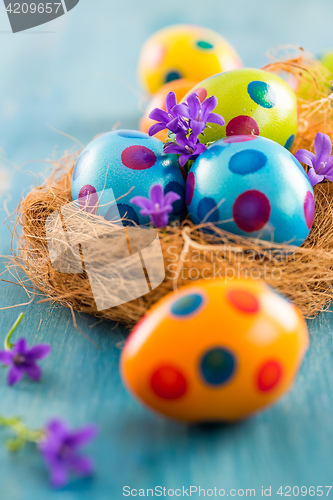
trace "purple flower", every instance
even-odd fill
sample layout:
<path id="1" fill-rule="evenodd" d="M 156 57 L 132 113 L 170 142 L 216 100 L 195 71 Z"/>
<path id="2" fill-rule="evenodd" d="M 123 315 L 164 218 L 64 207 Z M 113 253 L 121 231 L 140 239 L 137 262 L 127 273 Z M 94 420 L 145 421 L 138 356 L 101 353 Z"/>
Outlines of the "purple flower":
<path id="1" fill-rule="evenodd" d="M 164 152 L 171 154 L 180 154 L 179 163 L 182 167 L 186 164 L 189 159 L 194 160 L 202 153 L 208 148 L 199 142 L 197 136 L 192 133 L 188 138 L 184 132 L 181 132 L 176 135 L 176 140 L 177 144 L 171 142 L 167 142 L 164 147 Z"/>
<path id="2" fill-rule="evenodd" d="M 51 349 L 50 345 L 44 344 L 36 345 L 29 349 L 27 344 L 26 339 L 22 338 L 17 341 L 12 350 L 8 350 L 0 351 L 0 362 L 5 365 L 10 366 L 10 370 L 8 374 L 8 385 L 12 386 L 20 381 L 25 372 L 32 380 L 37 381 L 40 379 L 42 372 L 40 367 L 35 362 L 44 358 L 50 353 Z"/>
<path id="3" fill-rule="evenodd" d="M 183 129 L 186 133 L 189 127 L 187 121 L 182 117 L 174 113 L 174 109 L 177 104 L 176 96 L 174 92 L 169 92 L 165 100 L 167 112 L 161 109 L 156 108 L 149 114 L 149 118 L 158 122 L 150 127 L 148 132 L 150 137 L 165 129 L 169 129 L 172 133 L 177 133 Z"/>
<path id="4" fill-rule="evenodd" d="M 172 212 L 173 210 L 172 204 L 176 201 L 180 199 L 180 196 L 171 190 L 164 195 L 163 187 L 159 184 L 156 184 L 151 187 L 149 194 L 149 199 L 142 196 L 136 196 L 129 201 L 141 208 L 140 213 L 143 216 L 149 216 L 154 226 L 158 228 L 165 227 L 168 223 L 169 218 L 168 214 Z"/>
<path id="5" fill-rule="evenodd" d="M 197 93 L 193 93 L 188 97 L 186 102 L 175 106 L 172 112 L 189 120 L 189 127 L 194 135 L 197 136 L 203 132 L 207 126 L 207 123 L 214 123 L 223 126 L 225 125 L 225 121 L 221 115 L 212 112 L 216 107 L 218 103 L 218 99 L 214 96 L 206 99 L 201 103 Z"/>
<path id="6" fill-rule="evenodd" d="M 78 430 L 70 430 L 66 422 L 59 419 L 54 419 L 45 427 L 45 435 L 38 445 L 46 464 L 49 469 L 51 482 L 55 487 L 59 488 L 67 484 L 69 472 L 73 472 L 81 476 L 87 476 L 93 473 L 94 469 L 93 461 L 89 457 L 81 455 L 79 452 L 80 448 L 91 441 L 96 437 L 98 430 L 95 425 L 90 425 Z"/>
<path id="7" fill-rule="evenodd" d="M 326 179 L 333 182 L 333 156 L 331 156 L 332 148 L 332 143 L 330 137 L 323 133 L 317 133 L 315 140 L 315 154 L 303 149 L 298 150 L 295 155 L 296 159 L 310 167 L 308 174 L 308 176 L 312 186 L 322 182 Z"/>

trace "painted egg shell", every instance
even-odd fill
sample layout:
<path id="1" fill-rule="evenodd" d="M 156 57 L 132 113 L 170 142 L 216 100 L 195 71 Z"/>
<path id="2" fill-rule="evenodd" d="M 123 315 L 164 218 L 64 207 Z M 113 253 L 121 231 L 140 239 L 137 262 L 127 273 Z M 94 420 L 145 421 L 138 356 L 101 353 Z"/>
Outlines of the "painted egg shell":
<path id="1" fill-rule="evenodd" d="M 195 224 L 209 222 L 230 233 L 260 238 L 271 242 L 301 245 L 307 237 L 312 226 L 315 208 L 313 189 L 302 166 L 289 151 L 273 141 L 265 138 L 252 136 L 233 136 L 216 142 L 197 158 L 190 170 L 186 185 L 186 200 L 190 217 Z"/>
<path id="2" fill-rule="evenodd" d="M 166 111 L 165 100 L 169 92 L 173 92 L 176 94 L 177 102 L 180 102 L 183 98 L 188 92 L 197 83 L 191 80 L 181 79 L 179 80 L 175 80 L 164 85 L 156 92 L 150 101 L 148 105 L 144 115 L 140 121 L 140 130 L 143 132 L 148 133 L 149 128 L 157 122 L 150 119 L 149 115 L 152 110 L 156 108 L 162 109 Z M 157 138 L 164 142 L 166 141 L 169 132 L 165 129 L 158 133 L 153 136 Z"/>
<path id="3" fill-rule="evenodd" d="M 321 59 L 321 63 L 333 74 L 333 50 L 331 51 L 329 51 L 324 54 Z"/>
<path id="4" fill-rule="evenodd" d="M 171 217 L 175 218 L 182 217 L 186 211 L 185 202 L 185 183 L 183 175 L 179 167 L 177 156 L 164 154 L 162 142 L 141 132 L 129 130 L 117 130 L 100 135 L 87 145 L 80 155 L 74 169 L 72 179 L 72 198 L 79 201 L 80 206 L 94 212 L 108 220 L 119 220 L 119 215 L 126 218 L 122 223 L 129 225 L 131 220 L 136 224 L 145 224 L 150 222 L 149 218 L 139 214 L 139 207 L 129 202 L 133 196 L 143 196 L 148 197 L 151 186 L 158 183 L 163 186 L 164 192 L 173 191 L 180 195 L 181 199 L 174 203 Z M 117 208 L 113 201 L 117 199 Z"/>
<path id="5" fill-rule="evenodd" d="M 225 118 L 225 127 L 213 124 L 205 130 L 205 136 L 201 139 L 203 143 L 212 142 L 227 136 L 240 135 L 258 135 L 269 138 L 290 149 L 293 143 L 297 131 L 298 121 L 297 101 L 295 93 L 289 85 L 281 78 L 273 73 L 256 69 L 241 69 L 213 76 L 196 85 L 189 93 L 197 92 L 201 100 L 214 95 L 218 98 L 218 105 L 214 111 Z"/>
<path id="6" fill-rule="evenodd" d="M 308 333 L 304 319 L 297 308 L 262 282 L 255 280 L 236 280 L 227 281 L 215 279 L 198 281 L 166 296 L 156 304 L 138 324 L 130 336 L 122 352 L 121 365 L 122 378 L 130 392 L 149 407 L 169 417 L 190 422 L 215 421 L 233 421 L 247 417 L 273 403 L 291 387 L 308 346 Z"/>
<path id="7" fill-rule="evenodd" d="M 242 66 L 239 56 L 226 40 L 214 31 L 199 26 L 189 25 L 173 25 L 158 31 L 147 40 L 142 49 L 139 62 L 139 77 L 144 88 L 150 93 L 154 93 L 165 83 L 182 78 L 190 79 L 197 82 L 222 71 L 232 70 Z"/>

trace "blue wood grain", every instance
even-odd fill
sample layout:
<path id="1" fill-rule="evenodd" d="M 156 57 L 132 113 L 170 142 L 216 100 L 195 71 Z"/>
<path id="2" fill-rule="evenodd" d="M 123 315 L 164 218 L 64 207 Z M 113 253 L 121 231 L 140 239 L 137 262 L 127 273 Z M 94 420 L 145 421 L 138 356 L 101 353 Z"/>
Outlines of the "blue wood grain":
<path id="1" fill-rule="evenodd" d="M 163 420 L 139 406 L 125 391 L 119 376 L 120 345 L 127 333 L 125 329 L 84 315 L 78 316 L 78 325 L 99 347 L 88 341 L 74 328 L 70 311 L 50 304 L 38 304 L 36 300 L 31 304 L 15 309 L 0 310 L 0 342 L 21 310 L 26 314 L 17 334 L 26 336 L 31 343 L 48 342 L 52 344 L 52 355 L 43 362 L 44 376 L 38 385 L 25 379 L 15 388 L 7 388 L 5 381 L 6 370 L 0 370 L 0 412 L 6 415 L 21 415 L 32 426 L 42 426 L 49 417 L 60 416 L 75 426 L 95 421 L 100 427 L 100 435 L 88 450 L 96 459 L 96 475 L 93 479 L 73 480 L 61 493 L 50 490 L 41 458 L 30 448 L 11 456 L 0 445 L 0 498 L 6 500 L 89 500 L 117 500 L 122 498 L 122 488 L 126 485 L 136 488 L 199 486 L 203 488 L 256 488 L 259 497 L 263 486 L 273 486 L 272 498 L 282 498 L 275 494 L 280 485 L 332 485 L 333 400 L 332 391 L 333 368 L 332 357 L 333 314 L 329 312 L 310 322 L 311 346 L 293 390 L 277 405 L 247 422 L 232 426 L 186 426 Z M 264 0 L 229 2 L 224 0 L 186 1 L 169 0 L 166 4 L 151 0 L 119 2 L 92 2 L 83 1 L 67 15 L 35 33 L 11 34 L 4 14 L 0 19 L 0 61 L 2 72 L 0 84 L 0 219 L 4 220 L 23 194 L 42 179 L 41 173 L 51 169 L 49 164 L 37 161 L 44 158 L 58 158 L 65 149 L 75 148 L 75 142 L 54 132 L 47 123 L 85 143 L 98 133 L 110 129 L 120 118 L 124 126 L 135 127 L 140 114 L 138 104 L 141 93 L 136 81 L 135 66 L 141 42 L 155 29 L 173 22 L 200 23 L 222 32 L 238 49 L 247 65 L 258 66 L 266 62 L 265 53 L 271 45 L 294 42 L 305 46 L 317 54 L 332 44 L 331 29 L 333 8 L 331 0 L 268 2 Z M 28 301 L 24 291 L 17 286 L 0 282 L 0 308 Z M 11 218 L 0 227 L 0 254 L 9 255 Z M 6 436 L 0 429 L 0 440 Z M 0 273 L 5 268 L 1 260 Z M 11 279 L 8 273 L 1 278 Z"/>

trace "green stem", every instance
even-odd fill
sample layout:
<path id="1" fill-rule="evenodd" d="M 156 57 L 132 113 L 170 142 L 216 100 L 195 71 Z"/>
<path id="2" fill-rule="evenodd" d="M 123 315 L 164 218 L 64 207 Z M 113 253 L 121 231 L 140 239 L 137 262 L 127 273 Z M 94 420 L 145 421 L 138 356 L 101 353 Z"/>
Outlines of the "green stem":
<path id="1" fill-rule="evenodd" d="M 13 432 L 15 437 L 7 440 L 6 443 L 7 449 L 10 451 L 17 451 L 23 447 L 27 443 L 37 443 L 41 440 L 44 435 L 44 430 L 31 430 L 23 423 L 21 419 L 17 417 L 7 418 L 0 415 L 0 425 L 9 428 Z"/>
<path id="2" fill-rule="evenodd" d="M 8 351 L 9 350 L 11 350 L 14 346 L 15 344 L 10 343 L 10 341 L 11 337 L 18 326 L 22 320 L 24 316 L 24 313 L 20 313 L 19 317 L 17 319 L 9 331 L 5 339 L 4 344 L 4 349 Z"/>

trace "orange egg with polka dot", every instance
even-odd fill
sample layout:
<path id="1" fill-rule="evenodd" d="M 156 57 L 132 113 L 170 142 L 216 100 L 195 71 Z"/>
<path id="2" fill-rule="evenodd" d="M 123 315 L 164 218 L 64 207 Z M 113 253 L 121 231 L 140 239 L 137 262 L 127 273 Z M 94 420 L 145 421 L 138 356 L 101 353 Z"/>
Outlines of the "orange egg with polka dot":
<path id="1" fill-rule="evenodd" d="M 193 86 L 195 86 L 197 82 L 191 80 L 183 79 L 172 81 L 162 86 L 152 98 L 149 103 L 146 109 L 143 117 L 141 118 L 139 127 L 142 132 L 148 133 L 150 127 L 157 122 L 149 118 L 149 115 L 152 110 L 156 108 L 162 109 L 166 111 L 166 107 L 165 100 L 169 92 L 173 92 L 176 94 L 177 102 L 180 102 Z M 168 130 L 166 129 L 161 131 L 153 136 L 164 142 L 165 142 L 168 136 Z"/>
<path id="2" fill-rule="evenodd" d="M 253 280 L 231 280 L 227 282 L 219 279 L 197 281 L 168 295 L 158 302 L 135 327 L 124 348 L 121 359 L 121 372 L 124 383 L 133 395 L 150 408 L 167 417 L 189 422 L 221 421 L 228 422 L 246 418 L 272 404 L 291 388 L 309 343 L 307 326 L 299 310 L 291 303 L 261 281 Z"/>
<path id="3" fill-rule="evenodd" d="M 147 92 L 153 94 L 166 83 L 180 79 L 188 79 L 198 82 L 218 73 L 239 68 L 243 65 L 238 55 L 231 45 L 219 34 L 209 29 L 199 26 L 183 24 L 165 27 L 151 36 L 144 45 L 140 55 L 138 71 L 142 85 Z"/>

